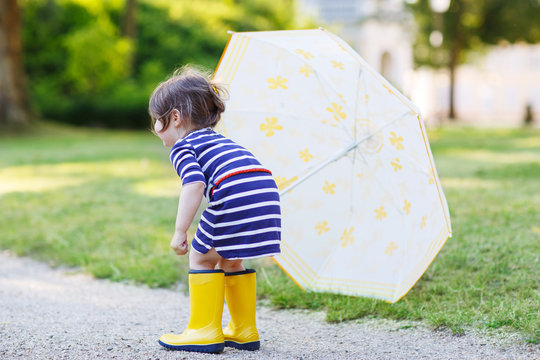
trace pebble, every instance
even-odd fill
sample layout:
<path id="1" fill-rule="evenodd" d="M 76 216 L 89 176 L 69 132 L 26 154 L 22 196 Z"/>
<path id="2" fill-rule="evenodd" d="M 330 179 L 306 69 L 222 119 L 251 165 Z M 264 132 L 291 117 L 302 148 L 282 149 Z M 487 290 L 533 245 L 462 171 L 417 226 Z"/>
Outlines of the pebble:
<path id="1" fill-rule="evenodd" d="M 173 290 L 157 289 L 93 279 L 89 276 L 64 269 L 53 269 L 42 263 L 26 258 L 18 258 L 6 252 L 0 252 L 0 359 L 161 359 L 280 359 L 370 359 L 445 360 L 460 359 L 540 359 L 540 346 L 527 344 L 517 334 L 484 335 L 468 329 L 463 336 L 454 336 L 449 330 L 435 331 L 425 324 L 408 321 L 404 322 L 374 319 L 334 324 L 324 322 L 324 314 L 318 312 L 274 310 L 259 303 L 257 322 L 261 338 L 261 349 L 255 353 L 228 348 L 220 355 L 168 351 L 157 344 L 157 340 L 164 330 L 180 333 L 189 320 L 189 300 L 181 288 Z M 226 310 L 223 321 L 224 326 L 230 318 Z"/>

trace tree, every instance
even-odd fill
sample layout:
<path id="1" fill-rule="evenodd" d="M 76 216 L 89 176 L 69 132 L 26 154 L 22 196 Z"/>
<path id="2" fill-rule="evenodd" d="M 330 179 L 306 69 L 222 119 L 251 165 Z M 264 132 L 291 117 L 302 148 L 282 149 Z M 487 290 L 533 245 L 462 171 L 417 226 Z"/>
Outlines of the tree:
<path id="1" fill-rule="evenodd" d="M 441 12 L 433 11 L 432 0 L 408 0 L 408 5 L 415 17 L 418 30 L 415 42 L 415 64 L 420 65 L 425 65 L 436 68 L 445 68 L 449 69 L 450 84 L 449 119 L 456 119 L 454 95 L 455 89 L 455 76 L 457 67 L 466 60 L 467 51 L 506 41 L 512 43 L 521 41 L 531 43 L 540 42 L 540 0 L 511 1 L 503 0 L 449 0 L 449 8 Z"/>
<path id="2" fill-rule="evenodd" d="M 293 0 L 118 0 L 111 1 L 94 0 L 22 0 L 22 35 L 25 67 L 33 106 L 44 118 L 80 125 L 92 125 L 116 127 L 148 127 L 148 98 L 155 86 L 176 68 L 186 63 L 196 63 L 211 69 L 216 66 L 229 37 L 227 30 L 242 31 L 289 29 L 306 25 L 297 22 Z"/>
<path id="3" fill-rule="evenodd" d="M 0 3 L 0 125 L 13 124 L 27 124 L 30 120 L 30 108 L 25 85 L 25 74 L 23 69 L 21 40 L 20 31 L 20 11 L 16 0 L 2 0 Z"/>

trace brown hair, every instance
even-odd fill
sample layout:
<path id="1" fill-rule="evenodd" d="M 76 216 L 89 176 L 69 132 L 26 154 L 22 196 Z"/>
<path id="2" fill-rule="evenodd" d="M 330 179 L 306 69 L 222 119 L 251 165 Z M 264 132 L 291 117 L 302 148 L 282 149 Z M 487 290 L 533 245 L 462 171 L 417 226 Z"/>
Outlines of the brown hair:
<path id="1" fill-rule="evenodd" d="M 150 97 L 149 106 L 149 113 L 151 117 L 151 128 L 154 133 L 154 125 L 158 120 L 162 120 L 163 126 L 161 131 L 165 130 L 169 126 L 171 113 L 175 108 L 179 111 L 183 119 L 188 121 L 190 125 L 198 129 L 208 127 L 215 127 L 220 119 L 221 113 L 225 110 L 225 106 L 222 96 L 225 95 L 225 90 L 212 80 L 210 79 L 210 75 L 203 70 L 197 69 L 190 65 L 187 65 L 174 72 L 172 76 L 165 81 L 159 84 Z"/>

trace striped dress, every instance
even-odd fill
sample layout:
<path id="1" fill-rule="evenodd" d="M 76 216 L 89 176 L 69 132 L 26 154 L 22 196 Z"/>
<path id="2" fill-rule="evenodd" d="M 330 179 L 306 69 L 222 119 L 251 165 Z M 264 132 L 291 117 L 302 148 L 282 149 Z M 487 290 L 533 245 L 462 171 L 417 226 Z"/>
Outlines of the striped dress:
<path id="1" fill-rule="evenodd" d="M 280 254 L 281 222 L 280 201 L 277 187 L 270 171 L 264 168 L 251 153 L 231 140 L 215 132 L 209 128 L 191 132 L 175 143 L 170 152 L 170 159 L 184 185 L 195 182 L 205 183 L 205 196 L 209 205 L 202 214 L 192 245 L 193 249 L 202 254 L 207 253 L 213 246 L 224 259 L 246 259 Z"/>

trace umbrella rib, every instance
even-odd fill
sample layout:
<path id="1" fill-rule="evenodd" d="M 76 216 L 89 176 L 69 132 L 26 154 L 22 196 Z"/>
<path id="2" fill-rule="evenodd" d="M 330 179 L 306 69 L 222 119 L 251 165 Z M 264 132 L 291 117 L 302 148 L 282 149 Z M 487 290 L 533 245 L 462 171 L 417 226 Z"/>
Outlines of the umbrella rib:
<path id="1" fill-rule="evenodd" d="M 346 147 L 336 153 L 303 176 L 298 180 L 286 188 L 281 191 L 279 195 L 282 196 L 289 192 L 300 184 L 304 182 L 324 168 L 331 163 L 337 161 L 351 151 L 355 149 L 362 143 L 366 141 L 374 135 L 380 132 L 406 116 L 412 112 L 410 111 L 405 112 L 405 113 L 384 125 L 374 132 L 352 143 Z"/>

